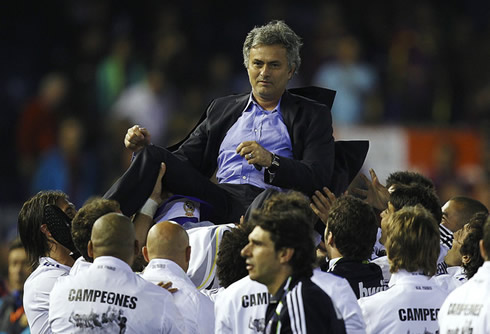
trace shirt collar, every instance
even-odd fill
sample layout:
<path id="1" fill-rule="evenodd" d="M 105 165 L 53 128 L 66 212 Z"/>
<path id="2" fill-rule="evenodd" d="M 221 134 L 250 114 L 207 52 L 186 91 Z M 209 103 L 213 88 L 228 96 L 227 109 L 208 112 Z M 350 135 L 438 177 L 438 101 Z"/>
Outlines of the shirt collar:
<path id="1" fill-rule="evenodd" d="M 334 258 L 328 261 L 329 268 L 327 269 L 330 271 L 332 271 L 337 263 L 342 257 L 336 257 L 338 258 Z"/>
<path id="2" fill-rule="evenodd" d="M 183 277 L 187 277 L 185 272 L 184 271 L 179 265 L 174 262 L 170 260 L 166 259 L 155 258 L 155 259 L 150 260 L 150 261 L 144 271 L 149 270 L 168 270 L 175 274 L 180 276 Z"/>
<path id="3" fill-rule="evenodd" d="M 401 269 L 391 275 L 390 282 L 389 280 L 388 286 L 391 287 L 397 283 L 401 283 L 415 281 L 420 283 L 421 281 L 425 282 L 429 282 L 430 277 L 427 276 L 422 273 L 424 272 L 410 272 Z"/>
<path id="4" fill-rule="evenodd" d="M 252 111 L 252 105 L 259 109 L 260 110 L 264 111 L 267 114 L 276 112 L 280 112 L 280 107 L 282 99 L 282 95 L 281 97 L 278 102 L 278 103 L 275 108 L 271 111 L 266 110 L 264 109 L 258 104 L 253 96 L 253 93 L 251 92 L 248 99 L 247 103 L 245 107 L 244 112 L 247 112 Z"/>

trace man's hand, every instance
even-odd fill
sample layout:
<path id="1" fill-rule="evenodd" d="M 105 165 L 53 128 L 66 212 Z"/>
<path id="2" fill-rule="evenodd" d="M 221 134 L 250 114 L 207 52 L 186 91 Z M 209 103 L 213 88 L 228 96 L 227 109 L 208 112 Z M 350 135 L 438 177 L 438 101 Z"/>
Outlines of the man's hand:
<path id="1" fill-rule="evenodd" d="M 171 287 L 173 283 L 169 281 L 170 282 L 159 282 L 157 285 L 165 289 L 171 293 L 175 293 L 175 292 L 179 291 L 178 288 L 171 288 Z"/>
<path id="2" fill-rule="evenodd" d="M 151 136 L 149 132 L 146 128 L 141 127 L 138 125 L 134 125 L 133 127 L 129 128 L 125 137 L 124 143 L 127 148 L 133 152 L 137 152 L 144 148 L 147 145 L 151 143 Z"/>
<path id="3" fill-rule="evenodd" d="M 160 170 L 158 175 L 152 192 L 150 196 L 151 199 L 153 200 L 160 206 L 167 197 L 168 194 L 163 190 L 162 183 L 162 179 L 166 171 L 166 165 L 162 161 L 161 165 Z"/>
<path id="4" fill-rule="evenodd" d="M 312 202 L 310 206 L 313 211 L 322 221 L 327 226 L 328 214 L 333 202 L 337 199 L 335 196 L 327 187 L 323 187 L 324 194 L 317 190 L 312 197 Z"/>
<path id="5" fill-rule="evenodd" d="M 387 188 L 379 182 L 378 178 L 374 170 L 370 168 L 369 173 L 370 171 L 371 180 L 368 179 L 364 174 L 360 174 L 360 179 L 364 185 L 368 189 L 366 190 L 359 188 L 352 188 L 350 191 L 351 193 L 359 195 L 363 197 L 365 202 L 377 209 L 382 211 L 387 208 L 390 195 Z"/>
<path id="6" fill-rule="evenodd" d="M 272 163 L 272 153 L 268 151 L 260 145 L 255 141 L 245 141 L 238 145 L 236 149 L 236 153 L 245 158 L 248 162 L 248 164 L 252 164 L 257 165 L 264 167 L 270 167 Z"/>

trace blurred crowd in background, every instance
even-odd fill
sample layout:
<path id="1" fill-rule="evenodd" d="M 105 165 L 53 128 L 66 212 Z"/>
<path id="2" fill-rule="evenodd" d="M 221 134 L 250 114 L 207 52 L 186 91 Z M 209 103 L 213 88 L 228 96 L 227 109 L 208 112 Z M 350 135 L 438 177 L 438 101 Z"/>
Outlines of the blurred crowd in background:
<path id="1" fill-rule="evenodd" d="M 383 126 L 390 125 L 428 128 L 469 129 L 483 138 L 481 183 L 488 187 L 490 168 L 489 138 L 490 102 L 490 2 L 486 1 L 275 1 L 164 1 L 54 0 L 34 2 L 3 2 L 1 12 L 0 95 L 3 156 L 0 172 L 0 227 L 3 245 L 15 236 L 18 210 L 26 199 L 41 189 L 60 189 L 67 193 L 78 209 L 90 195 L 103 194 L 126 169 L 132 157 L 124 150 L 123 139 L 128 127 L 137 123 L 150 129 L 154 143 L 165 146 L 182 139 L 193 126 L 212 98 L 249 91 L 250 87 L 243 63 L 242 44 L 248 31 L 273 19 L 282 19 L 303 38 L 302 65 L 289 87 L 316 85 L 334 89 L 337 93 L 333 109 L 334 126 Z M 447 180 L 451 180 L 451 163 L 441 162 L 448 170 Z M 442 154 L 441 159 L 452 159 L 450 151 Z M 465 190 L 469 196 L 473 195 L 470 184 Z M 488 199 L 477 198 L 488 206 Z"/>

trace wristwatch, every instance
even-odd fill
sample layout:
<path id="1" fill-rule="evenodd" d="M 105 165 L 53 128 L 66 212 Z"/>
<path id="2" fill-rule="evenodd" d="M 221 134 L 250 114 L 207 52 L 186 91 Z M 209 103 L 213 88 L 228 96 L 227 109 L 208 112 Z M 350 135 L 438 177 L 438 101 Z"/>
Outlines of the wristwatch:
<path id="1" fill-rule="evenodd" d="M 272 158 L 271 165 L 266 169 L 270 172 L 268 173 L 276 173 L 280 165 L 280 157 L 277 155 L 273 153 L 272 154 Z"/>

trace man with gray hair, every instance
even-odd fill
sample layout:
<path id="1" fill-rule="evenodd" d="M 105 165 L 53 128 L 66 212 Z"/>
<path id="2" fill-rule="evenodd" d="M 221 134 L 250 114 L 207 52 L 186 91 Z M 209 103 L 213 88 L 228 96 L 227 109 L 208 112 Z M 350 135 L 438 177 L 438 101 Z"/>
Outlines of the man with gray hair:
<path id="1" fill-rule="evenodd" d="M 137 155 L 128 170 L 104 196 L 119 201 L 123 213 L 130 215 L 137 211 L 148 197 L 161 160 L 167 164 L 167 170 L 162 182 L 165 189 L 175 194 L 197 197 L 210 203 L 214 210 L 211 217 L 204 217 L 216 223 L 237 222 L 248 206 L 258 194 L 267 188 L 296 189 L 310 196 L 322 185 L 330 186 L 333 181 L 335 153 L 330 107 L 333 102 L 333 91 L 315 87 L 286 90 L 288 83 L 299 68 L 301 63 L 299 52 L 302 45 L 300 37 L 282 21 L 272 21 L 265 25 L 252 29 L 248 34 L 243 46 L 243 55 L 251 86 L 251 92 L 219 98 L 212 101 L 198 124 L 183 141 L 167 149 L 152 145 L 149 131 L 137 125 L 130 128 L 125 136 L 125 146 Z M 216 170 L 217 185 L 209 180 Z"/>
<path id="2" fill-rule="evenodd" d="M 133 272 L 130 267 L 139 249 L 135 236 L 134 226 L 130 219 L 120 213 L 109 213 L 96 220 L 93 226 L 90 240 L 87 247 L 88 255 L 95 260 L 89 268 L 74 275 L 64 276 L 56 282 L 51 292 L 50 299 L 49 321 L 52 333 L 84 333 L 88 331 L 114 333 L 181 333 L 186 332 L 181 315 L 173 302 L 171 294 L 163 288 L 146 281 Z"/>

